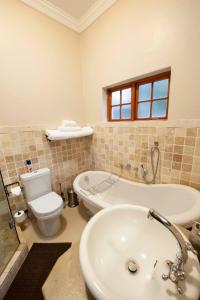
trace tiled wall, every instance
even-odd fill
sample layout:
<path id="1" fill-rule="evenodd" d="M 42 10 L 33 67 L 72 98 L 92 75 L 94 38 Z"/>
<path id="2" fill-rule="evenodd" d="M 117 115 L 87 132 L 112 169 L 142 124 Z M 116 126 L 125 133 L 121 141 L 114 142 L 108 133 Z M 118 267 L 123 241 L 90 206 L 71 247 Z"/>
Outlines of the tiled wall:
<path id="1" fill-rule="evenodd" d="M 189 185 L 194 187 L 200 190 L 200 128 L 195 127 L 191 128 L 167 127 L 138 127 L 118 125 L 113 123 L 111 124 L 104 124 L 95 126 L 95 133 L 93 139 L 93 152 L 95 168 L 107 171 L 121 175 L 126 178 L 133 180 L 141 181 L 141 172 L 140 165 L 143 164 L 150 172 L 151 168 L 150 163 L 150 150 L 154 143 L 154 141 L 158 141 L 161 154 L 157 182 L 162 183 L 179 183 Z M 131 164 L 131 169 L 129 170 L 125 168 L 122 171 L 120 164 L 126 165 Z"/>
<path id="2" fill-rule="evenodd" d="M 32 159 L 33 165 L 33 170 L 46 167 L 50 168 L 52 175 L 53 189 L 58 192 L 60 191 L 59 184 L 61 182 L 63 190 L 64 189 L 69 186 L 77 174 L 92 168 L 91 151 L 92 137 L 87 137 L 54 142 L 48 142 L 44 134 L 44 130 L 17 129 L 13 130 L 9 130 L 4 132 L 0 132 L 0 165 L 5 185 L 19 180 L 19 175 L 27 171 L 24 163 L 26 159 Z M 21 200 L 16 198 L 15 204 L 17 205 L 17 201 Z"/>
<path id="3" fill-rule="evenodd" d="M 120 175 L 131 180 L 142 181 L 140 166 L 142 164 L 148 169 L 150 176 L 150 150 L 153 145 L 154 141 L 158 141 L 161 152 L 161 157 L 157 181 L 161 183 L 179 183 L 189 185 L 194 187 L 200 190 L 200 127 L 161 127 L 157 126 L 153 127 L 138 127 L 131 125 L 115 124 L 111 123 L 107 124 L 94 125 L 95 132 L 93 137 L 87 137 L 56 142 L 48 142 L 44 134 L 44 130 L 17 129 L 0 132 L 0 166 L 5 184 L 18 180 L 20 174 L 26 172 L 24 161 L 27 159 L 32 159 L 34 169 L 46 167 L 50 168 L 52 173 L 53 189 L 59 193 L 59 183 L 62 183 L 62 188 L 65 189 L 70 185 L 76 175 L 88 169 L 96 169 L 105 170 Z M 13 203 L 14 208 L 19 208 L 20 199 L 14 198 Z M 120 164 L 125 166 L 130 163 L 131 169 L 121 169 Z"/>

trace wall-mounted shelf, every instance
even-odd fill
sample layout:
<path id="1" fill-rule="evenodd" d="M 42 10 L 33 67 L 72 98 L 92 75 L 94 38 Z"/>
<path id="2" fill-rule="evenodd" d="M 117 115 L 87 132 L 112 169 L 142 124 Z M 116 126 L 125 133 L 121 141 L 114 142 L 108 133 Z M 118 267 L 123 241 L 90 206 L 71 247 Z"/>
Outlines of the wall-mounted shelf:
<path id="1" fill-rule="evenodd" d="M 66 131 L 52 130 L 48 130 L 48 128 L 45 132 L 46 136 L 49 141 L 55 141 L 69 139 L 83 137 L 89 136 L 93 134 L 94 130 L 90 127 L 84 127 L 80 129 L 82 130 L 74 131 Z"/>

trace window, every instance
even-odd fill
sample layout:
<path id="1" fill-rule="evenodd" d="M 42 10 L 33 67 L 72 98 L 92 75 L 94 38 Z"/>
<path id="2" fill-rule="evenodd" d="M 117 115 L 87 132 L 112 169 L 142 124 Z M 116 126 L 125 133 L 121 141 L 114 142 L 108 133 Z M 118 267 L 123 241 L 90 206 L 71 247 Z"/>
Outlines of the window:
<path id="1" fill-rule="evenodd" d="M 124 85 L 118 86 L 108 90 L 108 121 L 123 121 L 144 120 L 167 119 L 168 111 L 169 94 L 170 76 L 170 72 L 166 72 L 161 74 L 150 77 Z"/>

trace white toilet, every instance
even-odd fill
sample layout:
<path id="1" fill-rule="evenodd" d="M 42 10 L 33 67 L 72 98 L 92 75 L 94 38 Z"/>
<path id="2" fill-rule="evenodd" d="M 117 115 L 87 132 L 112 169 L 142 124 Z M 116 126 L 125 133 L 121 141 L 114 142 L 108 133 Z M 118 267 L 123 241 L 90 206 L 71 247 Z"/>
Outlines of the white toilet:
<path id="1" fill-rule="evenodd" d="M 24 189 L 27 203 L 37 220 L 37 222 L 41 232 L 46 236 L 52 236 L 56 234 L 59 230 L 61 225 L 60 217 L 63 207 L 63 200 L 59 195 L 52 191 L 50 170 L 48 168 L 44 168 L 33 172 L 20 175 Z"/>

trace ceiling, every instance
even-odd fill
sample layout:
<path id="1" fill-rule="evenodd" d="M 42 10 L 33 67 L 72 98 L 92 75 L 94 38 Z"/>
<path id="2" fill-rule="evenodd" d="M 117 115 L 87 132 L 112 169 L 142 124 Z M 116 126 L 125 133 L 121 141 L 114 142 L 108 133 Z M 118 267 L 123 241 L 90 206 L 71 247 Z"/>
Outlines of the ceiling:
<path id="1" fill-rule="evenodd" d="M 102 14 L 114 4 L 118 0 L 21 0 L 21 1 L 35 9 L 36 9 L 72 29 L 78 32 L 82 32 L 84 30 L 90 25 Z"/>

